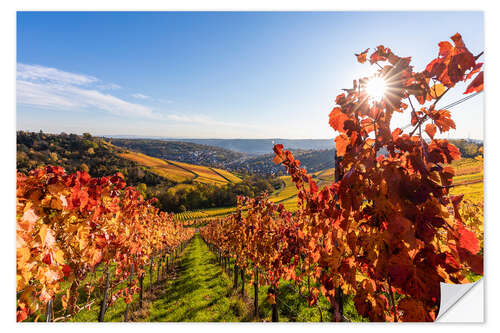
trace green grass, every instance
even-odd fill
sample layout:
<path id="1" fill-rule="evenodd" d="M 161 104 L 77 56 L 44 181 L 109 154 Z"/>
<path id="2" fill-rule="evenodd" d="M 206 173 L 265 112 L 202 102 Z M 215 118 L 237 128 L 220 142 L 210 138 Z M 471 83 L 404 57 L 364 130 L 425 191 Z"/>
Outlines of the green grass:
<path id="1" fill-rule="evenodd" d="M 292 281 L 281 280 L 278 288 L 277 301 L 280 322 L 320 322 L 322 316 L 323 322 L 327 322 L 331 320 L 331 315 L 329 311 L 330 304 L 325 296 L 320 295 L 318 301 L 319 306 L 310 307 L 306 299 L 298 293 L 298 289 Z M 257 321 L 271 321 L 272 309 L 266 298 L 267 294 L 268 286 L 261 285 L 259 288 L 259 318 Z M 344 313 L 345 317 L 354 322 L 363 322 L 368 320 L 358 315 L 351 296 L 346 295 L 344 301 Z M 253 316 L 253 305 L 254 289 L 250 275 L 246 275 L 245 280 L 245 299 L 251 304 L 250 308 L 251 312 L 250 319 L 256 321 Z M 239 277 L 238 285 L 238 294 L 241 289 L 241 280 Z M 231 268 L 234 264 L 234 260 L 231 259 Z"/>
<path id="2" fill-rule="evenodd" d="M 159 321 L 174 322 L 194 321 L 199 322 L 235 322 L 256 320 L 253 316 L 253 299 L 254 291 L 250 276 L 246 275 L 245 298 L 240 297 L 241 281 L 239 277 L 239 286 L 236 292 L 232 289 L 232 278 L 227 275 L 217 263 L 214 255 L 209 250 L 207 246 L 197 234 L 190 245 L 186 248 L 178 269 L 178 278 L 170 282 L 156 301 L 152 305 L 148 321 L 155 322 Z M 320 313 L 317 306 L 309 307 L 306 300 L 297 293 L 292 281 L 281 281 L 277 300 L 280 322 L 320 322 Z M 271 306 L 266 299 L 268 286 L 259 286 L 259 307 L 260 321 L 271 321 Z M 347 296 L 345 303 L 345 315 L 354 321 L 366 321 L 357 314 L 351 299 Z M 322 295 L 319 300 L 322 311 L 323 321 L 330 321 L 329 303 Z"/>
<path id="3" fill-rule="evenodd" d="M 246 315 L 246 305 L 243 301 L 232 295 L 231 282 L 216 263 L 215 258 L 199 235 L 197 234 L 191 243 L 186 249 L 184 255 L 181 259 L 178 271 L 178 278 L 166 287 L 162 295 L 153 303 L 148 320 L 155 322 L 159 321 L 176 322 L 192 321 L 203 322 L 229 322 L 242 321 Z"/>
<path id="4" fill-rule="evenodd" d="M 280 315 L 280 321 L 315 322 L 319 322 L 322 315 L 324 323 L 331 320 L 331 313 L 327 310 L 330 308 L 330 304 L 326 297 L 320 295 L 318 299 L 319 308 L 321 309 L 321 316 L 317 305 L 310 307 L 307 302 L 306 299 L 299 295 L 294 283 L 290 281 L 284 281 L 282 280 L 279 287 L 279 291 L 277 299 Z M 358 315 L 353 302 L 350 296 L 345 296 L 344 305 L 344 315 L 351 320 L 356 322 L 365 321 L 367 320 Z M 266 304 L 261 305 L 265 308 L 269 307 L 269 311 L 271 311 L 269 306 Z"/>
<path id="5" fill-rule="evenodd" d="M 100 309 L 100 303 L 102 299 L 102 293 L 98 291 L 92 295 L 96 300 L 89 310 L 82 310 L 74 316 L 69 319 L 69 321 L 76 322 L 97 322 Z M 104 319 L 105 322 L 119 322 L 123 321 L 124 312 L 126 308 L 126 304 L 122 298 L 120 298 L 110 307 L 106 311 Z M 145 277 L 143 283 L 143 288 L 145 294 L 149 289 L 150 284 L 149 269 L 145 269 Z M 133 296 L 133 301 L 131 304 L 131 309 L 137 307 L 139 302 L 139 295 L 138 293 Z M 156 261 L 153 271 L 153 285 L 157 282 L 157 268 Z M 104 273 L 100 272 L 96 272 L 96 280 Z M 128 282 L 126 281 L 121 283 L 118 287 L 125 286 Z M 92 278 L 89 275 L 86 280 Z M 84 303 L 83 301 L 78 303 Z"/>

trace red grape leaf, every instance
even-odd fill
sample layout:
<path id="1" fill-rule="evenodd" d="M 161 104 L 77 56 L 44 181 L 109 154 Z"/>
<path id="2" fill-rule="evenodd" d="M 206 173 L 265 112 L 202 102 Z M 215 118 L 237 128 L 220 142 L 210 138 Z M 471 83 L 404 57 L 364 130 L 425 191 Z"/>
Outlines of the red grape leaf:
<path id="1" fill-rule="evenodd" d="M 483 80 L 484 82 L 483 73 L 485 72 L 481 71 L 468 86 L 464 94 L 466 94 L 474 92 L 479 92 L 483 90 Z"/>

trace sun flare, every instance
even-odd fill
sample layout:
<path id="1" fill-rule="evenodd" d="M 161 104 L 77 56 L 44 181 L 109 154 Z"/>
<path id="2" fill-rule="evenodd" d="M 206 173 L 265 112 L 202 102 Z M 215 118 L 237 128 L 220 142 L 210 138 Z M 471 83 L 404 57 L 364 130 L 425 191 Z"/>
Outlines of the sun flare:
<path id="1" fill-rule="evenodd" d="M 365 89 L 371 101 L 377 102 L 381 101 L 384 96 L 386 92 L 386 83 L 384 79 L 380 77 L 377 76 L 372 78 L 366 83 Z"/>

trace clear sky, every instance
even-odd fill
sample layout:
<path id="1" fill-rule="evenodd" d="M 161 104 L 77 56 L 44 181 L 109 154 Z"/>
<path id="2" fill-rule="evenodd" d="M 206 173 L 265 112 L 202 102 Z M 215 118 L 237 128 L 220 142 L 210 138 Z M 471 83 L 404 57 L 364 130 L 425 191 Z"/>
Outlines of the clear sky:
<path id="1" fill-rule="evenodd" d="M 336 133 L 328 126 L 328 115 L 341 88 L 351 88 L 353 79 L 370 74 L 373 70 L 369 64 L 358 64 L 353 54 L 382 43 L 401 56 L 412 56 L 412 63 L 418 72 L 437 55 L 439 42 L 459 32 L 473 55 L 484 50 L 483 12 L 416 12 L 234 13 L 149 13 L 139 12 L 109 13 L 19 12 L 17 16 L 17 129 L 55 133 L 90 133 L 94 135 L 130 135 L 193 138 L 333 138 Z M 451 109 L 457 128 L 449 137 L 483 139 L 483 94 Z M 462 98 L 465 87 L 461 85 L 443 99 L 441 107 Z M 409 113 L 395 120 L 395 127 L 409 123 Z"/>

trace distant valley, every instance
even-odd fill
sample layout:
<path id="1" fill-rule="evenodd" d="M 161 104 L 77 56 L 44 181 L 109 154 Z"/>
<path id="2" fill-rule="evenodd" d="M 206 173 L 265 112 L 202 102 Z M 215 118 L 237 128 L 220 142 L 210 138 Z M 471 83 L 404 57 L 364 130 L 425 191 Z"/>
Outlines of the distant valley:
<path id="1" fill-rule="evenodd" d="M 299 150 L 320 150 L 335 149 L 335 144 L 333 139 L 282 139 L 278 138 L 260 139 L 209 139 L 171 138 L 149 137 L 122 136 L 117 135 L 115 136 L 108 136 L 109 138 L 116 139 L 126 139 L 143 140 L 147 139 L 160 141 L 175 142 L 188 142 L 196 144 L 200 144 L 210 146 L 217 147 L 237 152 L 255 155 L 266 154 L 272 153 L 273 144 L 283 144 L 286 149 Z"/>
<path id="2" fill-rule="evenodd" d="M 293 152 L 295 157 L 301 161 L 301 165 L 311 172 L 315 172 L 332 167 L 335 153 L 333 141 L 327 140 L 303 140 L 261 139 L 194 139 L 206 144 L 184 141 L 174 141 L 162 139 L 156 139 L 138 138 L 134 139 L 126 138 L 107 138 L 113 145 L 124 148 L 158 158 L 218 168 L 226 169 L 235 172 L 268 176 L 276 176 L 283 175 L 287 172 L 282 165 L 276 165 L 272 162 L 274 155 L 272 146 L 276 143 L 280 143 Z M 233 150 L 221 147 L 238 146 L 240 151 Z M 208 145 L 210 143 L 219 145 Z"/>

